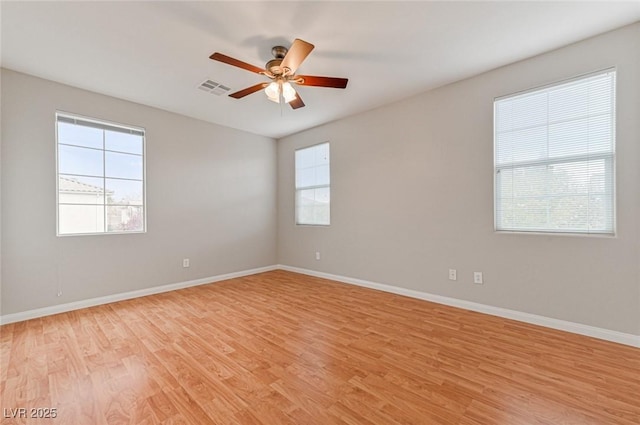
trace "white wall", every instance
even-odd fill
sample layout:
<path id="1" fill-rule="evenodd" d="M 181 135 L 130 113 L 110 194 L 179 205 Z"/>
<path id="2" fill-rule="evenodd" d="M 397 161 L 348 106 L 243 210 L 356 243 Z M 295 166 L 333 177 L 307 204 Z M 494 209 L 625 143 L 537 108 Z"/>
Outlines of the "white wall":
<path id="1" fill-rule="evenodd" d="M 7 70 L 2 70 L 1 191 L 2 195 L 1 250 L 1 314 L 5 315 L 72 302 L 271 265 L 275 263 L 276 193 L 276 144 L 274 140 L 215 125 L 175 114 L 44 80 Z M 56 237 L 55 114 L 58 110 L 146 128 L 147 234 Z M 191 268 L 182 268 L 182 258 L 191 259 Z M 64 291 L 61 297 L 56 297 L 58 286 Z"/>
<path id="2" fill-rule="evenodd" d="M 278 141 L 278 259 L 281 264 L 366 280 L 627 333 L 640 334 L 640 23 L 426 93 L 405 101 L 315 128 Z M 499 234 L 493 231 L 493 98 L 611 66 L 617 66 L 617 237 Z M 294 226 L 294 149 L 326 141 L 331 141 L 331 227 Z M 484 271 L 485 285 L 472 284 L 472 271 Z M 457 268 L 458 282 L 448 281 L 448 268 Z M 315 261 L 314 252 L 321 251 L 321 261 Z"/>

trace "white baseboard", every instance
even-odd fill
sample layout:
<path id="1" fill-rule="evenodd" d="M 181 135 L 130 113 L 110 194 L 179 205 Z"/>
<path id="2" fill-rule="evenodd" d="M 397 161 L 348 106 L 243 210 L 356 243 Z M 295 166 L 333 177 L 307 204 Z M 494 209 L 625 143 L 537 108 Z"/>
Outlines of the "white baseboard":
<path id="1" fill-rule="evenodd" d="M 170 284 L 110 295 L 73 302 L 46 307 L 22 312 L 0 316 L 0 325 L 12 323 L 46 316 L 119 301 L 161 293 L 226 280 L 255 274 L 275 270 L 279 267 L 273 265 L 264 267 L 246 270 L 220 275 L 182 282 Z"/>
<path id="2" fill-rule="evenodd" d="M 546 327 L 614 342 L 640 348 L 640 335 L 635 335 L 552 318 L 468 301 L 423 292 L 364 280 L 326 273 L 285 265 L 278 265 L 277 268 L 284 270 L 346 283 L 419 299 L 487 314 Z"/>

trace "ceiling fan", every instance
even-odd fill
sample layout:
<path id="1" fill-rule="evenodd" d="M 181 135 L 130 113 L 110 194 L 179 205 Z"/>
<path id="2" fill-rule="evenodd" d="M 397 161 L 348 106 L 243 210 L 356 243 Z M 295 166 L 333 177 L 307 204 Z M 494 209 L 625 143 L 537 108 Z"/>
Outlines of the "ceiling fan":
<path id="1" fill-rule="evenodd" d="M 250 71 L 267 77 L 272 81 L 257 84 L 231 94 L 229 96 L 238 99 L 264 89 L 268 99 L 278 103 L 288 103 L 294 110 L 305 106 L 300 96 L 290 83 L 305 86 L 312 86 L 345 89 L 349 79 L 342 78 L 302 75 L 294 74 L 298 68 L 314 48 L 314 45 L 300 39 L 295 39 L 289 50 L 282 46 L 276 46 L 272 48 L 273 59 L 267 62 L 264 69 L 233 58 L 217 52 L 211 55 L 210 59 L 218 61 Z"/>

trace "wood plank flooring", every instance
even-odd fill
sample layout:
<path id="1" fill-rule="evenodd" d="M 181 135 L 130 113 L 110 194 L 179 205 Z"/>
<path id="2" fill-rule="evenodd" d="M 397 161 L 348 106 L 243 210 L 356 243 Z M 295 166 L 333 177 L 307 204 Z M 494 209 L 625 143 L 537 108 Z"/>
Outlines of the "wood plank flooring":
<path id="1" fill-rule="evenodd" d="M 456 424 L 460 425 L 603 424 L 640 425 L 640 349 L 629 347 L 454 308 L 283 271 L 277 271 L 1 326 L 0 331 L 0 380 L 2 424 L 219 424 L 223 425 L 334 424 Z M 16 408 L 57 408 L 55 419 L 13 418 L 11 414 Z"/>

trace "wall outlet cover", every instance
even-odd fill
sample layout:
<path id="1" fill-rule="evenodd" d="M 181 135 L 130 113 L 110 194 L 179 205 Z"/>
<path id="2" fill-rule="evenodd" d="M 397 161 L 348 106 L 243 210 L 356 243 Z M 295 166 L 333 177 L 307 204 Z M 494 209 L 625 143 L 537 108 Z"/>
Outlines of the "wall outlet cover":
<path id="1" fill-rule="evenodd" d="M 481 272 L 474 272 L 474 283 L 477 284 L 483 284 L 483 273 Z"/>

